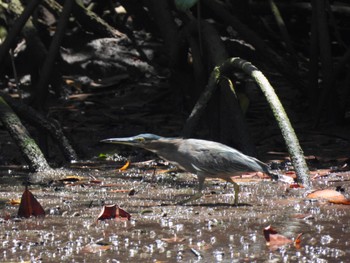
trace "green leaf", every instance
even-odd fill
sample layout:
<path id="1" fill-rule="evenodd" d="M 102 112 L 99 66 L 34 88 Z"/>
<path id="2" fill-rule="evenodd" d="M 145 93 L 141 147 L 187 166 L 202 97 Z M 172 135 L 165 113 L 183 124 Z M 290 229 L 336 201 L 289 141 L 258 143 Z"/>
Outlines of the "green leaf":
<path id="1" fill-rule="evenodd" d="M 107 154 L 101 153 L 100 153 L 98 157 L 103 159 L 107 158 Z"/>
<path id="2" fill-rule="evenodd" d="M 189 9 L 195 5 L 199 0 L 175 0 L 175 5 L 177 9 L 181 11 L 185 11 Z"/>

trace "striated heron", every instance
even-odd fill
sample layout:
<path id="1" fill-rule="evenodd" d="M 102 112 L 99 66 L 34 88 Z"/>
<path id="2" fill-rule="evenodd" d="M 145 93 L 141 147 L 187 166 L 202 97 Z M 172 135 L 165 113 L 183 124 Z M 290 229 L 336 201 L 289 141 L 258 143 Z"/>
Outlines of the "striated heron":
<path id="1" fill-rule="evenodd" d="M 245 172 L 262 172 L 270 175 L 273 179 L 277 179 L 278 175 L 273 174 L 269 171 L 269 167 L 264 163 L 255 158 L 246 155 L 235 149 L 220 143 L 206 140 L 197 139 L 167 138 L 152 134 L 141 134 L 136 136 L 123 138 L 111 138 L 100 141 L 102 142 L 128 145 L 140 147 L 155 153 L 162 158 L 174 164 L 180 168 L 186 171 L 197 175 L 199 183 L 199 192 L 193 196 L 179 203 L 181 204 L 198 199 L 202 196 L 202 191 L 205 178 L 221 178 L 234 185 L 235 196 L 234 203 L 236 206 L 238 202 L 239 185 L 231 179 L 231 176 L 239 175 Z"/>

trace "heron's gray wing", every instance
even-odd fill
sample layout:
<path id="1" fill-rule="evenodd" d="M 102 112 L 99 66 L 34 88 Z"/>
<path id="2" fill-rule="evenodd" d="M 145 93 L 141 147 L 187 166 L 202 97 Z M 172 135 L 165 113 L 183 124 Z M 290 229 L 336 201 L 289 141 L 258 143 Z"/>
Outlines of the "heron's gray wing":
<path id="1" fill-rule="evenodd" d="M 243 172 L 252 171 L 265 171 L 266 165 L 258 160 L 252 157 L 245 155 L 238 151 L 234 149 L 224 145 L 220 144 L 215 144 L 213 145 L 205 145 L 205 147 L 197 146 L 191 149 L 193 153 L 191 156 L 192 166 L 199 172 L 212 175 L 219 174 L 235 174 Z"/>

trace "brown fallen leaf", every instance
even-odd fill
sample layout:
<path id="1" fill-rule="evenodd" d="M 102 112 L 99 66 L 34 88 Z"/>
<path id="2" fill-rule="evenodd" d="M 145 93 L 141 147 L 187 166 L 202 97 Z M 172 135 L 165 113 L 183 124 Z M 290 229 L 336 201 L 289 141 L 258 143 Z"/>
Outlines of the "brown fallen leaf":
<path id="1" fill-rule="evenodd" d="M 270 226 L 269 226 L 263 229 L 264 236 L 267 242 L 266 241 L 267 247 L 268 245 L 271 250 L 275 250 L 283 246 L 294 243 L 294 245 L 296 248 L 300 248 L 301 246 L 301 241 L 300 237 L 302 236 L 302 233 L 298 235 L 294 242 L 293 240 L 288 238 L 283 235 L 280 234 L 274 229 Z"/>
<path id="2" fill-rule="evenodd" d="M 282 245 L 288 244 L 293 242 L 292 240 L 278 233 L 275 229 L 270 226 L 264 228 L 263 232 L 264 234 L 264 236 L 267 242 L 267 245 L 279 245 L 284 246 Z"/>
<path id="3" fill-rule="evenodd" d="M 21 202 L 18 211 L 18 217 L 23 217 L 28 218 L 31 216 L 45 216 L 45 212 L 41 205 L 40 204 L 31 192 L 29 191 L 27 186 L 26 185 L 24 193 L 22 195 Z"/>
<path id="4" fill-rule="evenodd" d="M 83 253 L 91 253 L 93 254 L 109 250 L 111 249 L 111 245 L 103 245 L 96 243 L 92 243 L 94 244 L 89 244 L 83 247 L 81 251 Z"/>
<path id="5" fill-rule="evenodd" d="M 119 220 L 130 220 L 131 216 L 131 215 L 124 210 L 120 208 L 116 205 L 115 204 L 113 205 L 105 205 L 102 210 L 98 217 L 98 220 L 114 219 Z"/>
<path id="6" fill-rule="evenodd" d="M 321 190 L 317 190 L 310 193 L 306 196 L 307 198 L 312 199 L 322 199 L 326 200 L 331 203 L 337 204 L 350 205 L 350 200 L 346 198 L 343 194 L 335 190 L 328 189 L 325 189 Z"/>

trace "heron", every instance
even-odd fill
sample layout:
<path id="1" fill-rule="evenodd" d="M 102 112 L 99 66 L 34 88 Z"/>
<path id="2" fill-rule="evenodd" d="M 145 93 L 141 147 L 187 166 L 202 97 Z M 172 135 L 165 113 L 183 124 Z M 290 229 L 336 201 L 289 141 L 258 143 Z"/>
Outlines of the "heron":
<path id="1" fill-rule="evenodd" d="M 198 183 L 198 192 L 191 197 L 180 202 L 177 204 L 184 204 L 191 201 L 199 199 L 202 195 L 205 178 L 220 178 L 228 182 L 233 184 L 235 193 L 234 200 L 234 205 L 238 205 L 239 185 L 233 181 L 231 177 L 247 172 L 262 172 L 268 174 L 274 179 L 278 179 L 276 175 L 271 173 L 267 164 L 253 157 L 246 155 L 239 151 L 226 145 L 217 142 L 199 139 L 187 139 L 178 137 L 170 138 L 147 133 L 130 137 L 118 138 L 111 138 L 102 140 L 101 142 L 108 143 L 128 145 L 139 147 L 152 152 L 156 154 L 163 159 L 188 172 L 197 175 Z"/>

